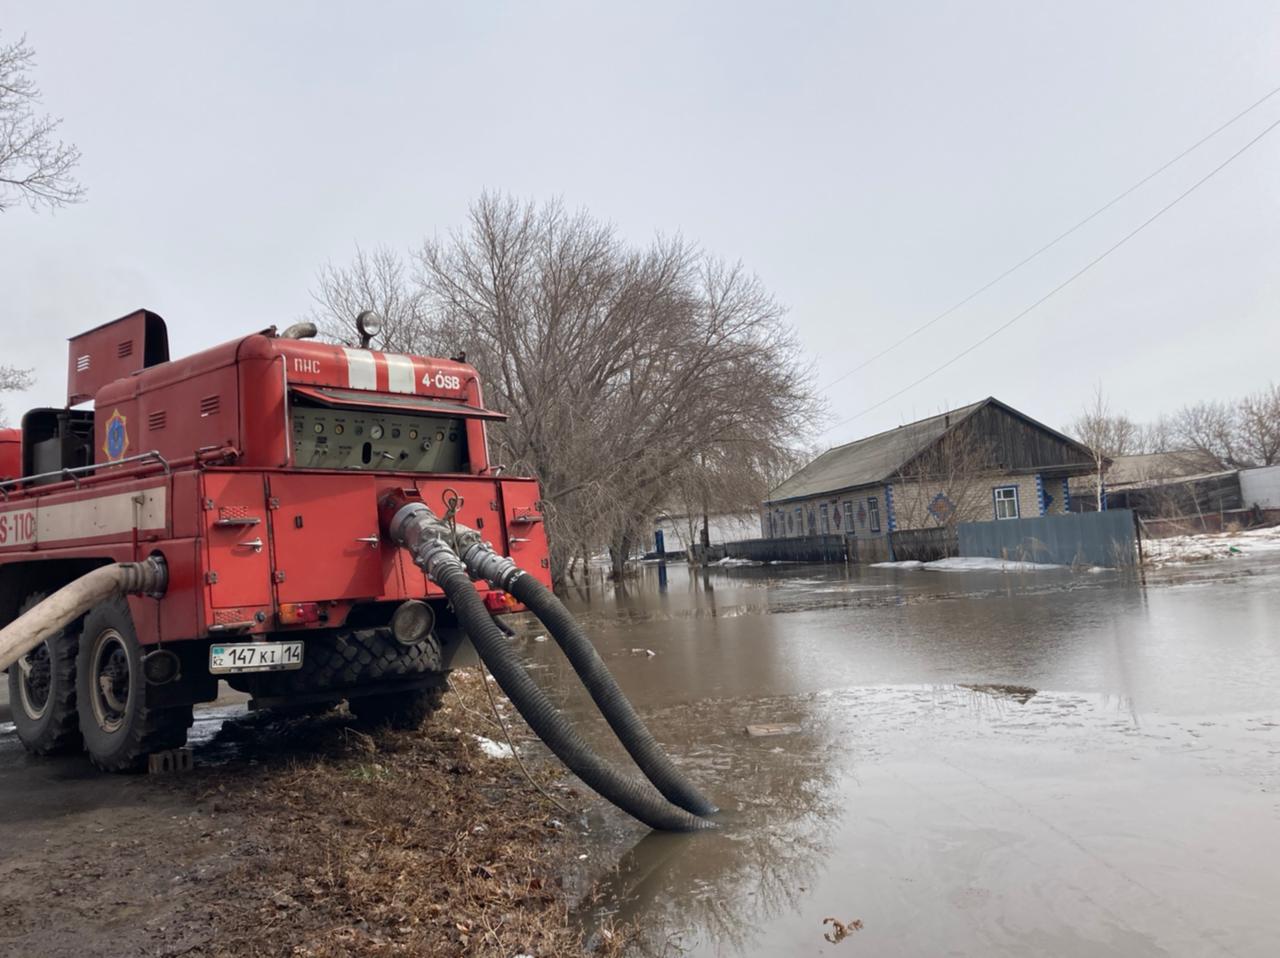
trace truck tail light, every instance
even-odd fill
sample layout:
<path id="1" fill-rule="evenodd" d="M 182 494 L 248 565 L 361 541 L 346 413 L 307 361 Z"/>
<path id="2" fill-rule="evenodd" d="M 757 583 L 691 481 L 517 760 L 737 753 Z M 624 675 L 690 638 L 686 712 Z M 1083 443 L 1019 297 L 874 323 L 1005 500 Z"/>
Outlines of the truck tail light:
<path id="1" fill-rule="evenodd" d="M 319 607 L 317 603 L 311 602 L 304 603 L 284 603 L 279 606 L 278 620 L 281 625 L 295 625 L 320 621 Z"/>
<path id="2" fill-rule="evenodd" d="M 512 595 L 502 591 L 490 591 L 485 594 L 484 601 L 487 609 L 492 613 L 505 613 L 518 610 L 520 604 Z"/>

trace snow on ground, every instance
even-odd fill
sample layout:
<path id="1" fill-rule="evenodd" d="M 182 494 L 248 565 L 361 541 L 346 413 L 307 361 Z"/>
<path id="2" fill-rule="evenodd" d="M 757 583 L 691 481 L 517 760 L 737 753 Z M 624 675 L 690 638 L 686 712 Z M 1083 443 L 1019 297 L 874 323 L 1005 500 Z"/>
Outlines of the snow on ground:
<path id="1" fill-rule="evenodd" d="M 475 738 L 481 749 L 485 754 L 491 758 L 498 759 L 504 759 L 511 758 L 515 755 L 510 744 L 497 742 L 482 736 L 477 735 Z"/>
<path id="2" fill-rule="evenodd" d="M 713 566 L 724 567 L 757 566 L 763 565 L 763 562 L 741 558 L 731 557 L 725 557 L 709 564 Z"/>
<path id="3" fill-rule="evenodd" d="M 910 570 L 923 569 L 933 571 L 970 571 L 1031 572 L 1068 568 L 1061 565 L 998 559 L 982 557 L 953 557 L 929 562 L 909 561 L 874 563 L 871 567 Z"/>
<path id="4" fill-rule="evenodd" d="M 1280 552 L 1280 526 L 1230 533 L 1188 535 L 1163 538 L 1144 538 L 1142 544 L 1145 562 L 1158 566 L 1182 564 L 1274 552 Z"/>

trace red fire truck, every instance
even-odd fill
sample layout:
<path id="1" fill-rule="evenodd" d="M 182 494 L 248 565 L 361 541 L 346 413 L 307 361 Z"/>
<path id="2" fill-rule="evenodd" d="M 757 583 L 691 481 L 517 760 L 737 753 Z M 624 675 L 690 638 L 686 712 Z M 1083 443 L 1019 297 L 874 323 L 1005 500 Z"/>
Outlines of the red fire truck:
<path id="1" fill-rule="evenodd" d="M 486 425 L 504 417 L 484 407 L 476 370 L 465 362 L 379 352 L 296 338 L 312 331 L 267 329 L 181 359 L 170 359 L 166 324 L 156 313 L 140 310 L 71 339 L 66 406 L 28 411 L 19 435 L 0 433 L 0 497 L 0 626 L 100 566 L 139 562 L 164 571 L 164 594 L 112 594 L 13 663 L 8 672 L 10 703 L 19 737 L 36 754 L 83 747 L 95 763 L 108 770 L 136 769 L 148 754 L 184 744 L 194 703 L 215 699 L 220 678 L 265 707 L 319 710 L 345 700 L 358 719 L 404 726 L 417 724 L 434 706 L 463 634 L 440 589 L 380 533 L 379 503 L 389 491 L 416 497 L 447 521 L 466 525 L 534 578 L 550 584 L 537 482 L 504 476 L 488 459 Z M 515 608 L 512 597 L 482 582 L 476 586 L 492 614 Z"/>

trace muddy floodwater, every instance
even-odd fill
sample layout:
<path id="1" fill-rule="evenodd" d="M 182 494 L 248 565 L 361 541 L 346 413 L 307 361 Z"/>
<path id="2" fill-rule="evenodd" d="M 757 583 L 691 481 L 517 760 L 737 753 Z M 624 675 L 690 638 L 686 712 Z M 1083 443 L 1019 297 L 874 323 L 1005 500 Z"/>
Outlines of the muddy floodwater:
<path id="1" fill-rule="evenodd" d="M 570 596 L 611 666 L 658 736 L 722 807 L 720 831 L 693 836 L 649 835 L 611 814 L 597 823 L 588 854 L 618 865 L 581 921 L 639 921 L 656 952 L 698 956 L 840 955 L 1271 956 L 1280 948 L 1280 562 L 1169 569 L 1142 582 L 1112 573 L 1035 572 L 1021 575 L 786 566 L 689 572 L 684 566 L 649 567 L 622 591 L 601 582 Z M 544 675 L 572 679 L 552 642 L 527 642 Z M 751 723 L 799 727 L 775 736 L 748 737 Z M 589 701 L 570 695 L 564 706 L 585 716 Z"/>

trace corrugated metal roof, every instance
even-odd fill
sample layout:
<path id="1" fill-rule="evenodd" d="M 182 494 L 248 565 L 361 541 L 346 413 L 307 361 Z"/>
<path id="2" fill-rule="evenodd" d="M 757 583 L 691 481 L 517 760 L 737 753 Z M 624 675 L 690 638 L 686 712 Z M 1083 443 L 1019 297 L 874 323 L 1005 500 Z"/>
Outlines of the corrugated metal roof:
<path id="1" fill-rule="evenodd" d="M 1117 456 L 1111 459 L 1104 473 L 1106 485 L 1111 488 L 1130 485 L 1154 485 L 1169 481 L 1185 479 L 1200 479 L 1225 472 L 1204 460 L 1203 456 L 1189 450 L 1171 452 Z"/>
<path id="2" fill-rule="evenodd" d="M 768 503 L 800 498 L 886 481 L 910 460 L 940 438 L 949 428 L 992 400 L 988 398 L 941 414 L 901 426 L 827 451 L 787 479 L 771 492 Z"/>

